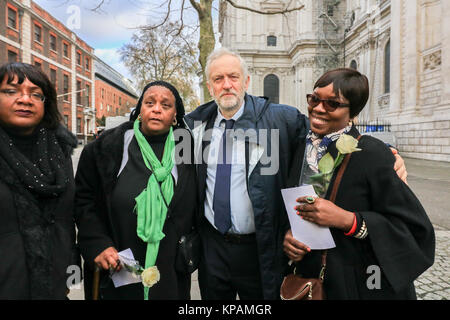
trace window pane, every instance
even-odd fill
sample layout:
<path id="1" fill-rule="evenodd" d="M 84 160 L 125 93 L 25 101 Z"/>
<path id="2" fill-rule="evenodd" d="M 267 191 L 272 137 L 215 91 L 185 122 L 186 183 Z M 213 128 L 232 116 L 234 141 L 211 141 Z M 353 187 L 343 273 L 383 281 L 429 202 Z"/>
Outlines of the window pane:
<path id="1" fill-rule="evenodd" d="M 350 68 L 355 69 L 353 70 L 357 70 L 357 62 L 354 60 L 352 60 L 350 64 Z"/>
<path id="2" fill-rule="evenodd" d="M 56 86 L 56 70 L 54 69 L 50 69 L 50 79 L 52 83 Z"/>
<path id="3" fill-rule="evenodd" d="M 389 41 L 386 46 L 385 49 L 384 65 L 385 69 L 384 70 L 384 83 L 385 93 L 390 93 L 390 41 Z"/>
<path id="4" fill-rule="evenodd" d="M 41 27 L 40 27 L 37 25 L 35 25 L 35 41 L 42 43 L 41 42 L 41 34 L 42 30 Z"/>
<path id="5" fill-rule="evenodd" d="M 51 50 L 56 51 L 56 37 L 52 35 L 50 35 L 50 46 Z"/>
<path id="6" fill-rule="evenodd" d="M 68 46 L 65 42 L 63 45 L 64 56 L 66 57 L 69 57 Z"/>
<path id="7" fill-rule="evenodd" d="M 12 51 L 8 51 L 8 62 L 17 62 L 17 53 L 16 53 Z"/>
<path id="8" fill-rule="evenodd" d="M 16 29 L 17 25 L 17 12 L 14 10 L 10 8 L 8 8 L 8 26 L 12 28 Z"/>
<path id="9" fill-rule="evenodd" d="M 267 46 L 276 46 L 277 44 L 277 37 L 275 36 L 268 36 L 267 39 Z"/>
<path id="10" fill-rule="evenodd" d="M 277 103 L 279 103 L 279 80 L 277 76 L 272 74 L 270 74 L 264 78 L 264 96 L 268 97 L 270 102 Z"/>

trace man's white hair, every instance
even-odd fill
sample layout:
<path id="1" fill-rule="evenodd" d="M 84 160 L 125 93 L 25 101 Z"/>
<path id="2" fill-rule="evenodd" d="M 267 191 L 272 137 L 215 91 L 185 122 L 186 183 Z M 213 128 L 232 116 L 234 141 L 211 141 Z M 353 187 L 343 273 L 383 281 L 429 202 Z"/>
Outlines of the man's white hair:
<path id="1" fill-rule="evenodd" d="M 246 78 L 247 80 L 248 74 L 248 69 L 247 65 L 245 61 L 239 54 L 232 51 L 227 48 L 223 47 L 221 47 L 211 52 L 207 59 L 207 61 L 205 69 L 205 74 L 209 83 L 210 79 L 210 67 L 211 63 L 221 57 L 226 55 L 230 55 L 236 57 L 240 62 L 240 64 L 243 76 L 244 82 Z"/>

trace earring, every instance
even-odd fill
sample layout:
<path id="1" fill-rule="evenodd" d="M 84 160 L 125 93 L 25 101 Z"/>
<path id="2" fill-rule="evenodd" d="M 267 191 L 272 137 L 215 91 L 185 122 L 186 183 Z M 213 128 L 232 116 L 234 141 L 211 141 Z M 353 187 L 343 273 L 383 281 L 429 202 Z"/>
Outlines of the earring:
<path id="1" fill-rule="evenodd" d="M 175 117 L 172 123 L 173 126 L 176 126 L 178 123 L 177 119 Z"/>
<path id="2" fill-rule="evenodd" d="M 140 121 L 141 123 L 142 119 L 141 114 L 139 114 L 138 117 L 138 121 Z"/>

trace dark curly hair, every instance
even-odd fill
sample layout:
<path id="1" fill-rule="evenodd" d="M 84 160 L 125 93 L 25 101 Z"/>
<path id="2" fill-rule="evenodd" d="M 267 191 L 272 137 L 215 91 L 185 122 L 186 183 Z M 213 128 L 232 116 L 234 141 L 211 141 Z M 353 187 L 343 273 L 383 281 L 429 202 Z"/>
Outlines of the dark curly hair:
<path id="1" fill-rule="evenodd" d="M 57 107 L 57 96 L 55 88 L 45 73 L 40 68 L 26 63 L 14 62 L 5 64 L 0 67 L 0 81 L 4 81 L 7 76 L 7 84 L 11 83 L 16 75 L 18 78 L 18 83 L 21 84 L 27 79 L 34 84 L 41 88 L 45 97 L 44 108 L 44 115 L 42 120 L 40 126 L 50 129 L 53 129 L 57 128 L 61 121 L 62 117 Z"/>
<path id="2" fill-rule="evenodd" d="M 185 110 L 183 102 L 181 97 L 177 89 L 172 85 L 166 81 L 158 80 L 159 81 L 154 81 L 150 83 L 145 86 L 139 99 L 135 109 L 131 112 L 130 117 L 130 121 L 135 121 L 139 115 L 141 110 L 142 103 L 145 93 L 150 87 L 155 86 L 161 86 L 166 88 L 170 90 L 175 97 L 175 101 L 177 125 L 173 128 L 184 128 L 185 126 L 183 118 L 185 114 Z"/>

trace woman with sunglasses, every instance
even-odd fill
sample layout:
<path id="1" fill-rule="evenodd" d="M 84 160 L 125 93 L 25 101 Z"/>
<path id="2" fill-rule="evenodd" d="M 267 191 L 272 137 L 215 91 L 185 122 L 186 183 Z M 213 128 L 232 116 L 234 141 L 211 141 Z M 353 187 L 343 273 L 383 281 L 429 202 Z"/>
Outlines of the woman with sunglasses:
<path id="1" fill-rule="evenodd" d="M 0 299 L 65 299 L 68 290 L 66 283 L 68 266 L 77 264 L 77 252 L 75 246 L 75 227 L 73 213 L 73 203 L 75 190 L 71 158 L 72 150 L 77 144 L 76 138 L 60 123 L 61 116 L 58 110 L 55 88 L 46 75 L 37 67 L 23 63 L 9 63 L 0 67 L 0 236 Z"/>
<path id="2" fill-rule="evenodd" d="M 352 121 L 364 107 L 368 99 L 369 89 L 367 78 L 356 70 L 343 68 L 327 72 L 314 84 L 314 93 L 307 95 L 310 130 L 306 140 L 298 148 L 290 174 L 290 187 L 309 183 L 308 177 L 318 172 L 318 162 L 328 152 L 335 158 L 337 154 L 336 141 L 341 135 L 346 134 L 359 139 L 358 148 L 362 150 L 353 152 L 341 180 L 334 204 L 329 201 L 331 190 L 340 166 L 335 170 L 327 192 L 324 198 L 299 197 L 296 208 L 299 218 L 321 226 L 330 228 L 336 247 L 327 251 L 324 284 L 326 299 L 416 299 L 413 281 L 429 267 L 433 264 L 435 244 L 434 230 L 420 202 L 406 184 L 400 179 L 392 168 L 395 160 L 392 153 L 383 142 L 369 136 L 361 136 Z M 296 272 L 307 278 L 317 278 L 320 272 L 322 252 L 313 250 L 293 238 L 291 231 L 287 232 L 284 243 L 284 250 L 290 259 L 296 262 Z"/>

